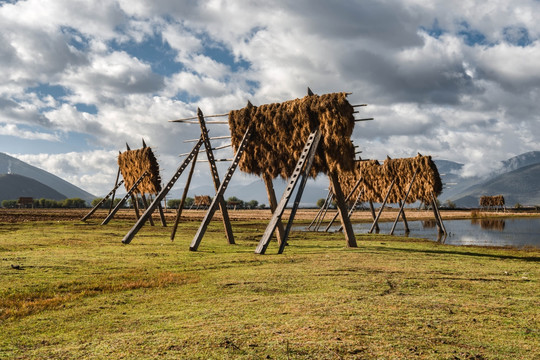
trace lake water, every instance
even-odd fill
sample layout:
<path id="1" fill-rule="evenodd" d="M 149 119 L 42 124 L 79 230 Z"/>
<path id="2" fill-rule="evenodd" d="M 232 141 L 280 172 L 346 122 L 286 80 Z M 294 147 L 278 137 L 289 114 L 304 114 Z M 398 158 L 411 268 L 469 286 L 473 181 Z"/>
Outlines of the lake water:
<path id="1" fill-rule="evenodd" d="M 437 228 L 434 220 L 422 221 L 408 221 L 410 232 L 407 236 L 444 242 L 445 244 L 456 245 L 497 246 L 506 246 L 519 247 L 530 246 L 540 248 L 540 218 L 498 218 L 494 219 L 444 220 L 444 224 L 448 233 L 446 237 L 440 238 L 438 234 Z M 354 232 L 360 234 L 367 234 L 371 226 L 371 223 L 353 224 Z M 381 234 L 388 234 L 393 224 L 392 222 L 379 223 Z M 406 236 L 403 223 L 399 222 L 393 235 Z M 338 226 L 331 227 L 330 231 L 336 231 L 339 226 L 338 222 Z M 298 227 L 297 230 L 305 230 L 305 227 Z"/>

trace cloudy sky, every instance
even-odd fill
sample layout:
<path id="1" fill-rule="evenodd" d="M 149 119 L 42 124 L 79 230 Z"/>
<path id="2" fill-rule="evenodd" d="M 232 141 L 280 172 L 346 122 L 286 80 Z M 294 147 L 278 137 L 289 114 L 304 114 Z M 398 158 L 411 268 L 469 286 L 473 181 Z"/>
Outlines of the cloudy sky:
<path id="1" fill-rule="evenodd" d="M 317 93 L 351 91 L 350 102 L 370 104 L 360 114 L 377 120 L 358 124 L 353 135 L 365 158 L 406 157 L 420 153 L 464 163 L 467 175 L 485 173 L 507 158 L 540 148 L 540 0 L 356 0 L 235 1 L 157 0 L 50 0 L 0 1 L 0 150 L 55 174 L 97 195 L 110 191 L 116 174 L 116 157 L 127 141 L 133 149 L 140 147 L 142 137 L 155 151 L 166 179 L 180 162 L 177 155 L 190 149 L 182 140 L 198 137 L 198 126 L 172 123 L 168 120 L 193 116 L 198 106 L 207 114 L 221 114 L 244 106 L 249 99 L 255 105 L 304 97 L 307 85 Z M 212 135 L 227 135 L 228 129 L 223 126 L 212 126 Z M 199 166 L 198 177 L 205 182 L 207 166 Z"/>

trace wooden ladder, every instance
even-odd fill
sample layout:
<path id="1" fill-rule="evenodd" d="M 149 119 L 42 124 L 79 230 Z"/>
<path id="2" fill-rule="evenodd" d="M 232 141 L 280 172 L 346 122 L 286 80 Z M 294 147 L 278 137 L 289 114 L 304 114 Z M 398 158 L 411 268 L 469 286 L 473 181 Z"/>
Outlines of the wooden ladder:
<path id="1" fill-rule="evenodd" d="M 280 245 L 279 253 L 282 253 L 287 242 L 287 238 L 291 228 L 293 219 L 303 192 L 309 173 L 311 169 L 321 136 L 320 130 L 318 128 L 310 134 L 298 160 L 294 171 L 290 178 L 289 183 L 263 235 L 255 251 L 258 254 L 264 254 L 267 248 L 278 223 L 280 221 L 286 206 L 295 188 L 301 174 L 302 176 L 302 181 L 296 197 L 295 202 Z"/>

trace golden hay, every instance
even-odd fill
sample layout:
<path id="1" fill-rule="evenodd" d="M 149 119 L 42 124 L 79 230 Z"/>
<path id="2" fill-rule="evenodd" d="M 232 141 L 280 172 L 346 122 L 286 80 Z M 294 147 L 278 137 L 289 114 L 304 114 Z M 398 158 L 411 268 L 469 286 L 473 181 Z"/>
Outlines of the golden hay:
<path id="1" fill-rule="evenodd" d="M 442 182 L 436 166 L 430 156 L 424 156 L 420 155 L 413 158 L 392 159 L 388 158 L 381 166 L 377 160 L 361 161 L 357 161 L 353 171 L 340 173 L 340 182 L 344 193 L 347 194 L 352 190 L 359 177 L 362 176 L 362 182 L 351 198 L 356 198 L 359 191 L 363 190 L 361 201 L 383 202 L 391 183 L 395 178 L 395 183 L 388 198 L 388 203 L 396 203 L 404 199 L 412 179 L 415 172 L 417 172 L 414 184 L 407 199 L 407 203 L 412 203 L 419 200 L 425 203 L 431 203 L 431 193 L 436 197 L 442 192 Z"/>
<path id="2" fill-rule="evenodd" d="M 236 151 L 247 128 L 251 124 L 254 128 L 253 137 L 246 147 L 245 152 L 239 164 L 240 169 L 245 172 L 261 176 L 265 174 L 273 178 L 280 176 L 288 179 L 292 174 L 301 152 L 309 136 L 318 126 L 322 135 L 317 154 L 309 176 L 314 177 L 321 172 L 327 173 L 331 171 L 340 172 L 352 170 L 354 162 L 354 147 L 350 139 L 354 126 L 353 108 L 346 99 L 346 93 L 331 93 L 333 94 L 313 95 L 281 103 L 268 104 L 259 106 L 249 106 L 239 110 L 229 111 L 229 122 L 234 150 Z"/>
<path id="3" fill-rule="evenodd" d="M 118 163 L 124 182 L 125 187 L 128 191 L 144 172 L 147 170 L 148 174 L 139 185 L 134 193 L 143 194 L 158 194 L 161 189 L 161 179 L 159 173 L 159 166 L 155 157 L 150 147 L 146 147 L 136 150 L 128 150 L 122 153 L 118 157 Z"/>
<path id="4" fill-rule="evenodd" d="M 195 196 L 193 206 L 210 206 L 212 201 L 211 197 L 207 195 L 202 195 L 204 196 Z"/>
<path id="5" fill-rule="evenodd" d="M 505 200 L 503 195 L 497 195 L 493 196 L 481 196 L 479 200 L 479 205 L 482 207 L 488 207 L 486 208 L 493 207 L 504 207 L 505 205 Z"/>

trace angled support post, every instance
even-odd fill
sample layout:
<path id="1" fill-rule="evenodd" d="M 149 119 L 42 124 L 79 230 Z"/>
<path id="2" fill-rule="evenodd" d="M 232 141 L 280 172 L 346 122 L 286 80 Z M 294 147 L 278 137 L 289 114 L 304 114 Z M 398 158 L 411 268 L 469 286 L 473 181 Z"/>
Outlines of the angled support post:
<path id="1" fill-rule="evenodd" d="M 269 175 L 265 173 L 263 177 L 268 197 L 270 208 L 273 215 L 277 207 L 277 201 L 274 188 L 272 179 Z M 284 234 L 285 230 L 283 224 L 280 219 L 277 225 L 277 236 L 278 244 L 282 243 L 284 238 Z"/>
<path id="2" fill-rule="evenodd" d="M 355 209 L 358 204 L 361 197 L 363 193 L 363 188 L 359 193 L 355 201 L 352 205 L 349 210 L 348 216 L 350 219 Z M 337 232 L 338 232 L 342 231 L 343 227 L 342 225 L 338 228 Z"/>
<path id="3" fill-rule="evenodd" d="M 142 227 L 148 218 L 152 213 L 158 205 L 165 197 L 174 185 L 185 169 L 194 158 L 202 144 L 202 138 L 196 144 L 190 154 L 186 157 L 184 161 L 179 167 L 169 182 L 164 186 L 156 197 L 146 210 L 142 216 L 121 241 L 125 244 L 129 244 L 137 233 Z"/>
<path id="4" fill-rule="evenodd" d="M 309 150 L 304 168 L 301 175 L 301 179 L 289 218 L 287 224 L 283 238 L 279 246 L 278 254 L 282 254 L 287 244 L 287 239 L 289 234 L 300 202 L 305 188 L 306 183 L 309 177 L 309 173 L 313 164 L 320 140 L 321 134 L 318 129 Z"/>
<path id="5" fill-rule="evenodd" d="M 307 161 L 316 138 L 317 138 L 317 145 L 321 135 L 318 128 L 310 134 L 298 160 L 294 171 L 289 180 L 289 182 L 273 215 L 255 251 L 258 254 L 264 254 L 268 246 L 272 236 L 284 212 L 286 206 L 296 185 L 305 163 Z M 282 240 L 282 244 L 286 244 L 286 237 Z"/>
<path id="6" fill-rule="evenodd" d="M 373 220 L 375 221 L 376 217 L 375 210 L 373 204 L 373 203 L 370 199 L 369 201 L 370 211 L 372 215 Z M 375 223 L 375 231 L 378 233 L 380 230 L 378 223 Z"/>
<path id="7" fill-rule="evenodd" d="M 119 183 L 117 182 L 115 187 L 97 204 L 91 209 L 89 213 L 84 216 L 81 220 L 81 221 L 85 221 L 92 215 L 93 215 L 96 210 L 104 203 L 108 200 L 108 198 L 112 195 L 114 200 L 114 194 L 118 187 L 119 187 L 123 184 L 124 180 L 121 180 Z"/>
<path id="8" fill-rule="evenodd" d="M 220 201 L 224 203 L 223 199 L 223 195 L 237 167 L 244 152 L 246 146 L 251 138 L 253 131 L 251 126 L 249 126 L 246 131 L 243 137 L 231 164 L 213 199 L 203 220 L 190 246 L 190 251 L 196 251 L 200 244 L 208 226 L 215 212 Z M 234 244 L 234 242 L 229 241 L 230 244 Z M 230 222 L 227 223 L 230 227 Z"/>
<path id="9" fill-rule="evenodd" d="M 219 191 L 220 185 L 220 181 L 214 156 L 203 113 L 199 107 L 197 111 L 198 120 L 200 125 L 201 131 L 201 135 L 205 148 L 213 180 L 214 186 L 216 193 L 220 192 Z M 226 236 L 229 244 L 233 244 L 235 243 L 227 207 L 222 195 L 216 197 L 222 214 L 223 223 L 225 231 Z"/>
<path id="10" fill-rule="evenodd" d="M 442 218 L 438 209 L 437 204 L 435 197 L 433 193 L 431 193 L 432 202 L 432 206 L 435 218 L 438 228 L 438 232 L 441 234 L 447 234 L 445 227 L 443 223 Z"/>
<path id="11" fill-rule="evenodd" d="M 350 219 L 348 215 L 348 212 L 343 193 L 341 187 L 339 183 L 339 179 L 336 173 L 330 171 L 329 176 L 335 196 L 341 223 L 345 231 L 344 232 L 348 247 L 357 247 L 357 245 L 355 237 Z"/>
<path id="12" fill-rule="evenodd" d="M 111 202 L 110 204 L 108 213 L 109 215 L 114 206 L 115 193 L 117 188 L 117 186 L 113 189 L 112 194 Z M 117 173 L 115 184 L 118 184 L 120 175 L 121 175 L 121 170 L 119 166 Z M 120 154 L 121 154 L 120 150 L 119 153 Z"/>
<path id="13" fill-rule="evenodd" d="M 148 209 L 148 203 L 145 194 L 141 194 L 141 196 L 143 204 L 145 210 Z M 151 216 L 148 219 L 150 223 L 151 226 L 155 226 L 155 225 Z"/>
<path id="14" fill-rule="evenodd" d="M 177 211 L 175 222 L 172 230 L 170 238 L 172 242 L 174 240 L 177 229 L 181 216 L 182 212 L 189 189 L 192 178 L 197 161 L 198 153 L 200 151 L 197 150 L 192 161 L 192 163 L 184 189 L 183 193 L 179 207 Z"/>
<path id="15" fill-rule="evenodd" d="M 383 211 L 389 196 L 393 187 L 395 183 L 396 179 L 394 179 L 390 185 L 389 187 L 386 195 L 379 211 L 368 233 L 372 233 L 375 227 L 378 223 L 378 221 Z"/>
<path id="16" fill-rule="evenodd" d="M 349 200 L 352 195 L 357 189 L 359 186 L 362 180 L 362 177 L 360 177 L 356 182 L 353 188 L 349 193 L 344 200 L 346 202 Z M 339 213 L 337 211 L 336 213 L 329 223 L 325 229 L 325 230 L 327 233 L 335 220 L 336 220 Z"/>
<path id="17" fill-rule="evenodd" d="M 314 230 L 317 231 L 319 231 L 319 229 L 323 222 L 329 209 L 333 199 L 335 198 L 335 196 L 331 188 L 330 187 L 329 196 L 325 205 L 324 211 L 322 215 L 319 219 L 316 225 Z"/>
<path id="18" fill-rule="evenodd" d="M 415 171 L 412 178 L 407 191 L 405 197 L 402 202 L 400 200 L 400 208 L 397 215 L 390 232 L 390 235 L 393 235 L 394 232 L 398 221 L 399 221 L 400 215 L 401 217 L 403 213 L 403 218 L 406 224 L 406 220 L 404 216 L 404 210 L 403 210 L 414 183 L 418 171 Z M 408 225 L 407 227 L 407 232 L 408 230 Z"/>
<path id="19" fill-rule="evenodd" d="M 121 200 L 102 223 L 101 225 L 106 225 L 114 216 L 118 210 L 122 207 L 129 197 L 131 197 L 134 192 L 142 181 L 148 174 L 146 170 L 132 186 Z"/>
<path id="20" fill-rule="evenodd" d="M 327 203 L 328 203 L 329 199 L 331 196 L 331 191 L 329 188 L 329 190 L 326 197 L 324 202 L 321 207 L 320 207 L 318 212 L 315 217 L 312 221 L 307 228 L 308 231 L 314 224 L 318 223 L 319 218 L 321 217 L 325 208 Z"/>

